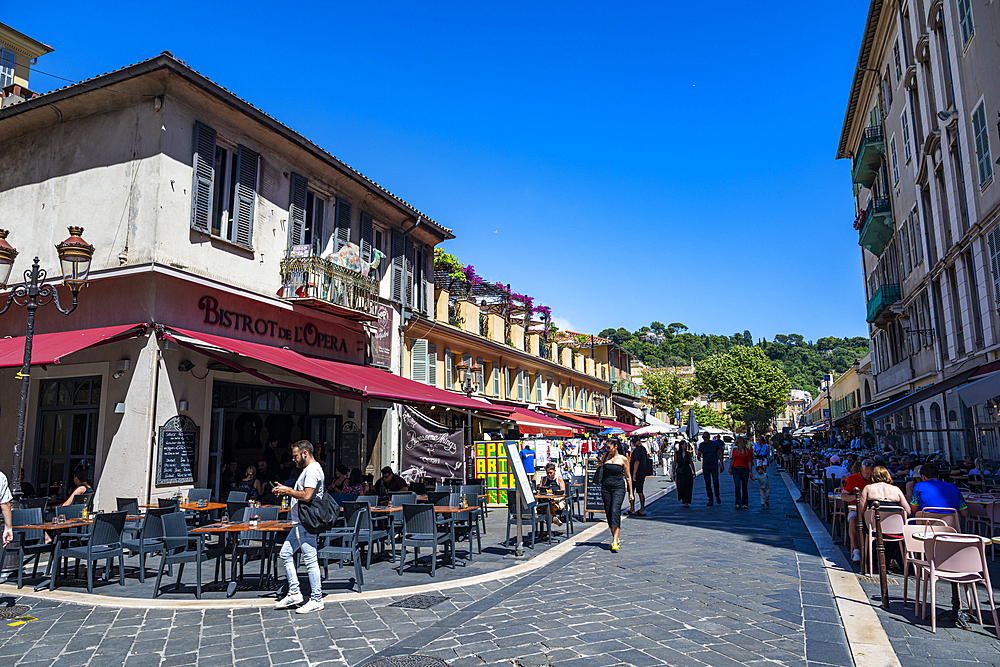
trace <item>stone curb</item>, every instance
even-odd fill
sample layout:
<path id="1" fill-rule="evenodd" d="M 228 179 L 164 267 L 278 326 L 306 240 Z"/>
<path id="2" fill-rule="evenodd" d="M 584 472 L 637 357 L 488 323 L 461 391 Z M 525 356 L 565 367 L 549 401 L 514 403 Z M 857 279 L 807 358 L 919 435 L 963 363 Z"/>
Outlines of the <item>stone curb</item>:
<path id="1" fill-rule="evenodd" d="M 795 502 L 796 508 L 818 549 L 828 577 L 842 622 L 855 665 L 867 667 L 902 667 L 877 614 L 861 586 L 853 569 L 840 549 L 836 547 L 825 526 L 811 508 Z M 798 490 L 788 474 L 782 471 L 781 476 L 793 499 Z"/>
<path id="2" fill-rule="evenodd" d="M 573 548 L 608 530 L 606 523 L 602 522 L 575 534 L 570 538 L 522 563 L 491 573 L 429 584 L 414 585 L 360 593 L 338 593 L 325 599 L 331 603 L 379 600 L 379 599 L 431 593 L 491 582 L 524 575 L 546 566 Z M 210 600 L 180 600 L 128 598 L 68 591 L 36 591 L 27 587 L 19 590 L 15 584 L 0 584 L 0 595 L 38 599 L 97 607 L 130 609 L 155 607 L 161 609 L 185 610 L 267 608 L 274 604 L 274 600 L 269 598 Z M 667 487 L 647 496 L 646 501 L 647 506 L 665 496 L 674 484 L 670 481 Z"/>

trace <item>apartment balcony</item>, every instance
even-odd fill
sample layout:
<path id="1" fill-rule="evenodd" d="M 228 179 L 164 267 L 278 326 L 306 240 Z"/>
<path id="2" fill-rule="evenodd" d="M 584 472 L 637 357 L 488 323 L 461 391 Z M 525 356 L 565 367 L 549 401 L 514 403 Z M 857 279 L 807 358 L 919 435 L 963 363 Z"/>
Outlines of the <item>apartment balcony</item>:
<path id="1" fill-rule="evenodd" d="M 612 393 L 622 394 L 636 398 L 641 398 L 641 390 L 639 385 L 628 380 L 617 380 L 612 385 Z"/>
<path id="2" fill-rule="evenodd" d="M 280 268 L 282 288 L 279 295 L 282 299 L 358 321 L 377 319 L 379 287 L 377 281 L 351 269 L 333 263 L 326 259 L 314 256 L 303 258 L 286 258 L 281 261 Z"/>
<path id="3" fill-rule="evenodd" d="M 888 196 L 871 200 L 864 214 L 864 222 L 860 231 L 859 244 L 877 256 L 880 256 L 892 237 L 894 228 L 891 202 Z"/>
<path id="4" fill-rule="evenodd" d="M 901 297 L 901 293 L 899 284 L 893 283 L 880 286 L 867 304 L 867 321 L 870 323 L 879 324 L 884 319 L 887 309 L 890 305 L 899 301 Z"/>
<path id="5" fill-rule="evenodd" d="M 855 156 L 853 166 L 853 182 L 869 189 L 874 181 L 881 166 L 881 159 L 885 152 L 885 141 L 881 125 L 864 129 Z"/>

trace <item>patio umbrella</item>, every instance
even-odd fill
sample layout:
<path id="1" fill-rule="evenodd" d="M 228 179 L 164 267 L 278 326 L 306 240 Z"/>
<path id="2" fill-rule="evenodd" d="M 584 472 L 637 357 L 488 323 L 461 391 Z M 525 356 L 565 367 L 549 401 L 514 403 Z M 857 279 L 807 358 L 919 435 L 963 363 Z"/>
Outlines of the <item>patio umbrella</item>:
<path id="1" fill-rule="evenodd" d="M 693 442 L 701 430 L 697 423 L 697 422 L 693 408 L 689 409 L 688 420 L 686 428 L 686 433 L 689 441 Z"/>
<path id="2" fill-rule="evenodd" d="M 599 433 L 600 436 L 621 435 L 625 433 L 622 429 L 615 427 L 608 427 Z"/>

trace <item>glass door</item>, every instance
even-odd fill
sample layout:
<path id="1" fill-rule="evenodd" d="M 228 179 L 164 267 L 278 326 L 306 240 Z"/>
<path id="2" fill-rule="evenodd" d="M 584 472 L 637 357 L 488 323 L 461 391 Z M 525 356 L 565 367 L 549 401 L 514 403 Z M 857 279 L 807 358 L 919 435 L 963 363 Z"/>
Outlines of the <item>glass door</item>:
<path id="1" fill-rule="evenodd" d="M 99 376 L 41 381 L 35 445 L 35 487 L 39 494 L 64 497 L 68 492 L 74 470 L 80 468 L 91 483 L 96 485 L 95 473 L 101 380 Z"/>

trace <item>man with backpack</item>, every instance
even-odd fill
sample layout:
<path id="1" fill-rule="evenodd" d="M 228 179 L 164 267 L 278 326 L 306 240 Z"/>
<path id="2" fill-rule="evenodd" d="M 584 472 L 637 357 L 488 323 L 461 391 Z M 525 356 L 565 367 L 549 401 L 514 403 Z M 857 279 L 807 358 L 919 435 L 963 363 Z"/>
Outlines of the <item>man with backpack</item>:
<path id="1" fill-rule="evenodd" d="M 314 459 L 314 445 L 305 439 L 292 444 L 292 459 L 297 469 L 301 470 L 293 488 L 280 484 L 275 485 L 273 492 L 278 496 L 288 495 L 291 499 L 290 516 L 293 526 L 280 551 L 288 582 L 288 594 L 274 605 L 274 609 L 285 609 L 301 604 L 303 600 L 294 559 L 295 552 L 301 549 L 302 557 L 307 569 L 310 586 L 310 600 L 296 609 L 296 613 L 301 614 L 323 610 L 321 575 L 317 557 L 317 545 L 316 536 L 307 531 L 300 520 L 299 502 L 306 504 L 324 499 L 325 476 L 321 465 Z"/>
<path id="2" fill-rule="evenodd" d="M 629 465 L 633 482 L 632 486 L 635 493 L 630 496 L 630 508 L 626 513 L 627 515 L 646 516 L 645 509 L 644 481 L 645 477 L 651 475 L 651 460 L 647 451 L 643 444 L 637 444 L 634 448 L 629 457 Z M 636 493 L 639 497 L 640 501 L 640 509 L 637 513 L 634 506 L 635 502 L 634 497 Z"/>

